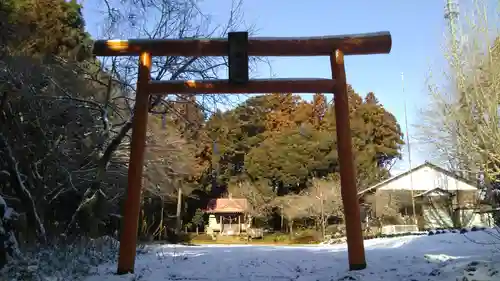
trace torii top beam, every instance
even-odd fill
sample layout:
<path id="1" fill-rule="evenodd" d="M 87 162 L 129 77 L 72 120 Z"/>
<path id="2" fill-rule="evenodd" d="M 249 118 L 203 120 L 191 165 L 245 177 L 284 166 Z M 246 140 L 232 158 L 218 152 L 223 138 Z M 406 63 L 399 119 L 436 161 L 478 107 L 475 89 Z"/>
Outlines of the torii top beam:
<path id="1" fill-rule="evenodd" d="M 345 55 L 354 55 L 385 54 L 390 53 L 392 42 L 391 36 L 389 32 L 378 32 L 372 33 L 332 36 L 305 37 L 249 38 L 248 45 L 248 56 L 330 56 L 335 49 L 341 49 Z M 97 56 L 139 56 L 142 52 L 147 52 L 154 56 L 228 56 L 228 39 L 134 39 L 132 40 L 98 40 L 94 42 L 94 46 L 93 53 Z"/>

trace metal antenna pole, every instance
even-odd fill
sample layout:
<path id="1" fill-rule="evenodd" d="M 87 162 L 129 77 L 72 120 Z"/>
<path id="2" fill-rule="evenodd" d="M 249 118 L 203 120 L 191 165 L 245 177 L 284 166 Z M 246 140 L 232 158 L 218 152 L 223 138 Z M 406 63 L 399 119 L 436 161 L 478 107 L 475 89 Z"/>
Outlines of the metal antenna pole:
<path id="1" fill-rule="evenodd" d="M 402 71 L 401 75 L 402 87 L 402 93 L 404 100 L 404 109 L 405 123 L 406 137 L 407 147 L 408 159 L 410 174 L 409 173 L 410 179 L 410 188 L 411 194 L 412 210 L 412 214 L 414 222 L 415 225 L 419 225 L 418 224 L 416 216 L 416 208 L 415 204 L 414 193 L 413 178 L 411 170 L 412 169 L 411 156 L 411 150 L 409 133 L 408 124 L 407 113 L 406 98 L 404 95 L 404 75 Z"/>
<path id="2" fill-rule="evenodd" d="M 459 13 L 458 4 L 455 0 L 446 0 L 446 2 L 444 14 L 444 18 L 448 20 L 450 36 L 452 41 L 452 46 L 454 54 L 452 55 L 456 55 L 456 53 L 458 46 L 457 30 Z"/>
<path id="3" fill-rule="evenodd" d="M 450 64 L 454 90 L 459 93 L 458 101 L 460 108 L 465 109 L 467 98 L 465 92 L 460 93 L 458 81 L 460 73 L 461 53 L 459 47 L 459 37 L 457 36 L 458 30 L 458 25 L 459 9 L 457 0 L 446 0 L 444 11 L 444 18 L 448 21 L 448 25 L 451 48 L 451 59 Z M 455 143 L 457 155 L 456 154 L 457 163 L 453 163 L 459 171 L 459 174 L 464 177 L 467 164 L 463 158 L 463 146 L 459 138 L 460 130 L 460 125 L 458 121 L 455 121 L 456 128 L 452 133 L 452 138 Z"/>
<path id="4" fill-rule="evenodd" d="M 448 26 L 450 39 L 451 49 L 451 59 L 450 63 L 454 74 L 459 70 L 460 65 L 460 53 L 459 46 L 460 42 L 458 34 L 459 29 L 458 25 L 459 9 L 458 5 L 457 0 L 446 0 L 444 11 L 444 17 L 448 22 Z M 461 101 L 466 97 L 460 96 Z M 459 77 L 454 77 L 455 80 Z"/>

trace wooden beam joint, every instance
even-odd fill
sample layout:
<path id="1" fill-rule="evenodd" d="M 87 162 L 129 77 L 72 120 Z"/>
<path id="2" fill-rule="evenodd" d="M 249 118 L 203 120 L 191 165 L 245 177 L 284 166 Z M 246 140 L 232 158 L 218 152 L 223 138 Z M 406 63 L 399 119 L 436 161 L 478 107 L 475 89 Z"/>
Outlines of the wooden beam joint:
<path id="1" fill-rule="evenodd" d="M 245 85 L 249 80 L 249 67 L 248 44 L 248 32 L 229 32 L 228 37 L 228 71 L 229 83 L 236 85 Z"/>

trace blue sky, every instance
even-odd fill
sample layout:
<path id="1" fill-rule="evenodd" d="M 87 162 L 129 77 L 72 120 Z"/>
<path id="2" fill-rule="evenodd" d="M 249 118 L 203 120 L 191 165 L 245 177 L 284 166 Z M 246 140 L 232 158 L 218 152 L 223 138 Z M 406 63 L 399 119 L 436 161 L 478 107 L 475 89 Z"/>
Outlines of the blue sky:
<path id="1" fill-rule="evenodd" d="M 435 70 L 443 68 L 442 48 L 447 25 L 443 16 L 445 0 L 423 0 L 417 1 L 383 0 L 376 1 L 362 0 L 339 1 L 327 0 L 311 0 L 306 6 L 305 1 L 263 0 L 246 0 L 243 7 L 245 23 L 257 26 L 256 36 L 314 36 L 387 31 L 391 32 L 393 43 L 392 51 L 389 55 L 351 56 L 346 58 L 347 80 L 359 94 L 364 95 L 370 91 L 374 92 L 384 107 L 395 115 L 404 130 L 404 103 L 406 99 L 410 136 L 419 133 L 411 126 L 418 123 L 419 110 L 425 106 L 427 97 L 426 83 L 431 67 Z M 278 77 L 332 77 L 328 57 L 316 57 L 314 58 L 271 58 L 272 69 L 264 65 L 258 68 L 257 77 L 268 77 L 272 74 Z M 205 14 L 211 14 L 213 22 L 222 24 L 226 21 L 231 4 L 231 0 L 212 0 L 203 2 L 201 7 Z M 99 16 L 94 5 L 101 0 L 88 0 L 84 3 L 84 14 L 89 32 L 96 38 Z M 424 163 L 426 153 L 419 148 L 417 144 L 412 142 L 412 166 Z M 407 158 L 397 164 L 396 170 L 400 170 L 408 168 Z M 405 94 L 402 95 L 401 72 L 404 73 Z"/>

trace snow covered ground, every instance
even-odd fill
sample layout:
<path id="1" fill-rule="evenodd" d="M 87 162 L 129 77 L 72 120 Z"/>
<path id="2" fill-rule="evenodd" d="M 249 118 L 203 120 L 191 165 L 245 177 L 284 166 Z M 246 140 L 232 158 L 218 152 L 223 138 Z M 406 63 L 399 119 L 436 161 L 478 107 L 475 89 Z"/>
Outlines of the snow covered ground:
<path id="1" fill-rule="evenodd" d="M 135 275 L 115 276 L 116 264 L 108 264 L 100 266 L 94 276 L 87 277 L 84 281 L 122 281 L 201 280 L 213 281 L 250 280 L 295 280 L 299 281 L 346 280 L 426 281 L 430 280 L 451 281 L 481 281 L 500 280 L 500 233 L 497 229 L 460 234 L 450 233 L 431 236 L 414 236 L 374 239 L 365 241 L 368 266 L 367 270 L 348 272 L 346 245 L 321 245 L 296 247 L 288 246 L 224 246 L 220 245 L 200 246 L 184 246 L 164 245 L 152 247 L 149 253 L 138 256 Z"/>

